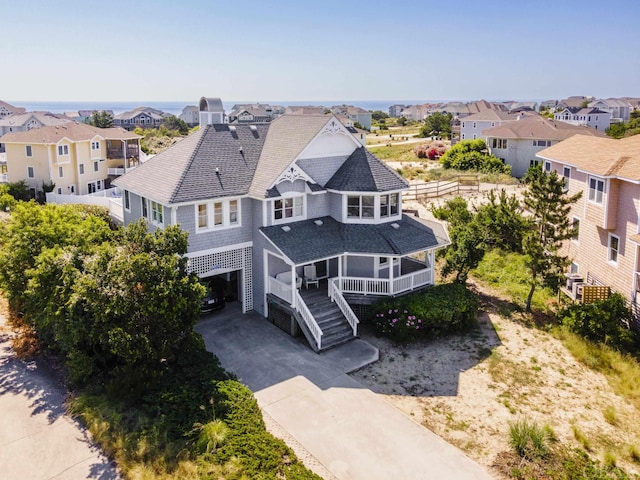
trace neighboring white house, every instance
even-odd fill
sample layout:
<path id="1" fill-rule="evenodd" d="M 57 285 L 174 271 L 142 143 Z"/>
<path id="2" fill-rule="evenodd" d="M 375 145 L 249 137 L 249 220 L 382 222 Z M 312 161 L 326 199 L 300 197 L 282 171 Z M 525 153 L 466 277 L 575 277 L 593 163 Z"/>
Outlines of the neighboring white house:
<path id="1" fill-rule="evenodd" d="M 512 166 L 512 175 L 516 177 L 523 177 L 529 168 L 540 164 L 540 159 L 535 156 L 538 152 L 574 135 L 578 134 L 605 137 L 605 132 L 584 126 L 577 126 L 536 115 L 515 122 L 511 122 L 488 129 L 482 132 L 487 138 L 487 144 L 491 153 L 502 159 L 508 164 Z"/>
<path id="2" fill-rule="evenodd" d="M 567 107 L 560 111 L 557 111 L 554 115 L 554 119 L 557 120 L 574 125 L 585 125 L 595 129 L 603 131 L 610 126 L 611 118 L 611 113 L 595 108 L 589 107 L 585 108 L 575 107 Z"/>
<path id="3" fill-rule="evenodd" d="M 516 121 L 524 117 L 520 115 L 493 110 L 486 110 L 463 118 L 460 122 L 460 140 L 469 140 L 482 139 L 486 140 L 486 136 L 482 133 L 484 130 L 510 122 Z"/>
<path id="4" fill-rule="evenodd" d="M 165 112 L 151 107 L 139 107 L 134 110 L 118 114 L 113 117 L 113 127 L 121 127 L 129 130 L 133 130 L 138 127 L 143 128 L 158 128 L 162 123 L 167 115 Z"/>
<path id="5" fill-rule="evenodd" d="M 391 105 L 388 110 L 389 116 L 392 117 L 398 117 L 402 116 L 402 111 L 408 107 L 405 105 L 397 104 L 395 105 Z"/>
<path id="6" fill-rule="evenodd" d="M 189 105 L 185 106 L 178 117 L 190 126 L 195 126 L 199 124 L 199 107 L 195 105 Z"/>
<path id="7" fill-rule="evenodd" d="M 337 115 L 343 115 L 348 117 L 356 123 L 356 122 L 360 125 L 365 129 L 371 131 L 372 116 L 372 112 L 355 106 L 347 105 L 343 105 L 333 106 L 330 108 L 331 112 Z"/>
<path id="8" fill-rule="evenodd" d="M 614 98 L 607 99 L 598 99 L 591 102 L 588 106 L 611 113 L 611 123 L 619 123 L 628 122 L 630 119 L 631 104 L 626 100 Z"/>
<path id="9" fill-rule="evenodd" d="M 408 106 L 401 111 L 401 116 L 411 120 L 417 121 L 421 121 L 425 119 L 430 113 L 428 107 L 425 105 L 412 105 Z"/>

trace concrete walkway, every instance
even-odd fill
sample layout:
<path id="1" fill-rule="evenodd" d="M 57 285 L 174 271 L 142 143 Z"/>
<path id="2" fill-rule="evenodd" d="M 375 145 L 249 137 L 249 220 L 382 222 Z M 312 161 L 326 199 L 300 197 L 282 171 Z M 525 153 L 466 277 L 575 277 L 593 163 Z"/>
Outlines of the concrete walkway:
<path id="1" fill-rule="evenodd" d="M 51 479 L 70 480 L 93 479 L 107 480 L 119 478 L 115 468 L 90 441 L 84 428 L 65 414 L 64 405 L 65 390 L 56 379 L 55 375 L 44 366 L 34 362 L 26 362 L 16 359 L 10 345 L 10 333 L 4 325 L 5 320 L 0 315 L 0 477 L 4 480 L 40 480 Z"/>
<path id="2" fill-rule="evenodd" d="M 242 315 L 232 304 L 228 308 L 204 319 L 195 327 L 203 336 L 208 349 L 217 355 L 226 369 L 235 373 L 254 393 L 263 411 L 318 461 L 322 468 L 309 467 L 325 478 L 374 480 L 403 479 L 491 479 L 490 475 L 456 448 L 409 418 L 345 373 L 377 359 L 377 350 L 365 341 L 356 340 L 318 355 L 300 341 L 292 338 L 255 313 Z"/>

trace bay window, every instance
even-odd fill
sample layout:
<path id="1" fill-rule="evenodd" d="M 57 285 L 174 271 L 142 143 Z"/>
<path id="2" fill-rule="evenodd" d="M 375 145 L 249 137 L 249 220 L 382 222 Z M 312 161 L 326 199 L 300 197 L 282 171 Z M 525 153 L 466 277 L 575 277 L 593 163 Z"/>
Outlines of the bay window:
<path id="1" fill-rule="evenodd" d="M 373 195 L 360 195 L 356 196 L 348 196 L 347 203 L 347 218 L 374 218 L 375 210 L 374 212 L 375 198 Z"/>

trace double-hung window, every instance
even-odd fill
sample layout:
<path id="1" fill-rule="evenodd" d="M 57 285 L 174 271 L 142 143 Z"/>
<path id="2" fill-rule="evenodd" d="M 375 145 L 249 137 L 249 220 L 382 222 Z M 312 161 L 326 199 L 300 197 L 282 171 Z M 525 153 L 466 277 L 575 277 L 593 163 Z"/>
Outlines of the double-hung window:
<path id="1" fill-rule="evenodd" d="M 394 216 L 398 214 L 399 194 L 395 193 L 396 194 L 389 194 L 381 195 L 380 200 L 380 217 L 385 218 L 390 216 Z"/>
<path id="2" fill-rule="evenodd" d="M 152 222 L 153 222 L 157 224 L 163 224 L 163 208 L 161 204 L 157 203 L 158 202 L 151 201 L 152 218 Z"/>
<path id="3" fill-rule="evenodd" d="M 32 146 L 30 145 L 26 145 L 26 156 L 28 157 L 32 157 L 33 155 L 32 150 Z"/>
<path id="4" fill-rule="evenodd" d="M 619 243 L 619 237 L 609 233 L 608 252 L 608 261 L 611 263 L 616 264 L 618 263 Z"/>
<path id="5" fill-rule="evenodd" d="M 297 197 L 292 197 L 274 200 L 273 207 L 273 215 L 274 221 L 278 221 L 286 219 L 297 218 L 302 218 L 304 215 L 304 196 L 295 196 Z"/>
<path id="6" fill-rule="evenodd" d="M 227 228 L 240 225 L 240 201 L 236 199 L 232 200 L 221 200 L 196 204 L 195 208 L 196 222 L 196 230 L 202 232 L 214 229 Z"/>
<path id="7" fill-rule="evenodd" d="M 372 195 L 359 195 L 355 196 L 348 196 L 347 201 L 347 218 L 369 218 L 373 219 L 375 214 L 375 197 Z"/>
<path id="8" fill-rule="evenodd" d="M 141 197 L 141 203 L 142 213 L 142 217 L 149 219 L 148 210 L 148 206 L 147 199 L 143 197 Z"/>
<path id="9" fill-rule="evenodd" d="M 563 169 L 564 186 L 563 187 L 564 192 L 567 192 L 569 189 L 569 185 L 571 174 L 571 168 L 567 166 L 564 166 Z"/>
<path id="10" fill-rule="evenodd" d="M 604 180 L 599 178 L 593 177 L 589 177 L 589 195 L 588 200 L 595 203 L 602 204 L 605 190 Z"/>
<path id="11" fill-rule="evenodd" d="M 66 145 L 59 145 L 58 148 L 58 155 L 61 156 L 65 155 L 69 155 L 69 150 L 68 145 L 64 144 Z"/>
<path id="12" fill-rule="evenodd" d="M 205 202 L 204 204 L 200 204 L 197 206 L 198 224 L 198 228 L 200 229 L 204 229 L 208 228 L 208 206 Z"/>

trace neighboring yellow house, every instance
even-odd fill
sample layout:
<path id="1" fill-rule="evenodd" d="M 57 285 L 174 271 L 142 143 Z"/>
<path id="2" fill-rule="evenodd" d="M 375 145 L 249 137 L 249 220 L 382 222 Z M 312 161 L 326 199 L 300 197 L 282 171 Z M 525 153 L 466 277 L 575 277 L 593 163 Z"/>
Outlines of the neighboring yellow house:
<path id="1" fill-rule="evenodd" d="M 6 173 L 2 179 L 7 182 L 14 182 L 25 180 L 34 197 L 43 195 L 43 184 L 55 184 L 53 191 L 59 194 L 85 195 L 109 188 L 112 180 L 138 164 L 140 157 L 140 136 L 120 128 L 111 128 L 103 129 L 75 122 L 71 122 L 61 125 L 44 127 L 22 132 L 7 133 L 0 138 L 5 147 L 6 157 Z"/>

